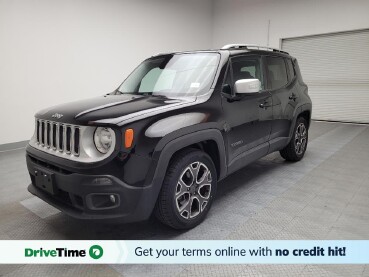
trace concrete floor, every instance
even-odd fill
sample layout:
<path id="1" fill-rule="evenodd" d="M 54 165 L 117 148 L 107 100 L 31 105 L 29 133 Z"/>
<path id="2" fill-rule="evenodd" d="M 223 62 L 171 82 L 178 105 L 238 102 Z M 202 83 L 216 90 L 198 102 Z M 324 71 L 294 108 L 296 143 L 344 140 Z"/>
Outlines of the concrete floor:
<path id="1" fill-rule="evenodd" d="M 274 153 L 248 166 L 220 183 L 216 200 L 206 220 L 195 229 L 185 232 L 174 231 L 154 221 L 137 224 L 123 225 L 102 225 L 81 223 L 66 216 L 30 194 L 26 189 L 30 181 L 25 164 L 24 149 L 0 153 L 0 239 L 135 239 L 323 239 L 369 239 L 369 126 L 334 123 L 313 122 L 310 131 L 310 138 L 307 152 L 303 160 L 297 163 L 286 163 L 278 154 Z M 369 276 L 369 265 L 176 265 L 0 265 L 0 276 L 60 276 L 96 276 L 100 275 L 113 276 L 265 276 L 271 275 L 290 276 Z"/>

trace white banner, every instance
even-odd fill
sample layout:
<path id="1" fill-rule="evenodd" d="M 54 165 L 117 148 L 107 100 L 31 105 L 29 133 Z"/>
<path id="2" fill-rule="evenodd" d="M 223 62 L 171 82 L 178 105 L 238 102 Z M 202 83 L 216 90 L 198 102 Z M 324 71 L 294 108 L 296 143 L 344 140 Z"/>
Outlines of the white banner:
<path id="1" fill-rule="evenodd" d="M 133 264 L 245 264 L 249 263 L 278 264 L 369 264 L 369 240 L 338 241 L 282 240 L 261 241 L 253 240 L 249 241 L 219 240 L 206 241 L 202 240 L 140 241 L 124 241 L 102 240 L 98 241 L 82 240 L 0 240 L 0 263 L 5 264 L 114 264 L 126 263 Z"/>

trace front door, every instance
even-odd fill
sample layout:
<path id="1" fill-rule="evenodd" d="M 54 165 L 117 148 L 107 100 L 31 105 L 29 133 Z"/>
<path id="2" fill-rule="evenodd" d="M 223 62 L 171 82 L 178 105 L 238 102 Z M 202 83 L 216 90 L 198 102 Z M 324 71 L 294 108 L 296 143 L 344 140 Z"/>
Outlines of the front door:
<path id="1" fill-rule="evenodd" d="M 228 88 L 228 93 L 234 95 L 234 85 L 237 80 L 244 79 L 259 79 L 261 82 L 261 91 L 257 93 L 237 95 L 235 98 L 226 97 L 222 97 L 222 104 L 226 122 L 228 126 L 227 138 L 228 158 L 229 172 L 233 172 L 246 164 L 267 154 L 269 145 L 268 142 L 271 130 L 272 122 L 272 100 L 270 92 L 266 90 L 264 82 L 265 77 L 261 57 L 256 55 L 246 55 L 231 58 L 227 76 L 223 87 Z"/>

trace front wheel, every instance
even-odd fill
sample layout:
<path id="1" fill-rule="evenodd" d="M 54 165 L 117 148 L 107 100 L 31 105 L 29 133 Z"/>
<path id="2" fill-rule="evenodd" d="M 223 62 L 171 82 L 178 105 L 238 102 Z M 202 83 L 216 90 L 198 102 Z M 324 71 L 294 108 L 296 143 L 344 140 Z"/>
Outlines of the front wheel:
<path id="1" fill-rule="evenodd" d="M 307 147 L 308 139 L 308 131 L 307 124 L 306 120 L 302 117 L 299 117 L 296 122 L 293 135 L 290 142 L 289 143 L 285 148 L 280 151 L 281 156 L 288 161 L 298 161 L 302 159 L 305 153 Z"/>
<path id="2" fill-rule="evenodd" d="M 210 157 L 205 153 L 199 150 L 193 149 L 188 149 L 175 156 L 168 168 L 156 206 L 155 211 L 156 217 L 163 223 L 175 229 L 189 229 L 195 227 L 203 221 L 210 208 L 216 192 L 217 182 L 217 176 L 215 167 Z"/>

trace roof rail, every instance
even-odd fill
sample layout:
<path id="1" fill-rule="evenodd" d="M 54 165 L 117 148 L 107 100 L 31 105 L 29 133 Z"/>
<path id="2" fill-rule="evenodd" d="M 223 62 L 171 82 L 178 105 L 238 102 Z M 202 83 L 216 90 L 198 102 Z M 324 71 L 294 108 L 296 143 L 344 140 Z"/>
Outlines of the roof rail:
<path id="1" fill-rule="evenodd" d="M 249 50 L 254 49 L 270 51 L 283 53 L 288 54 L 288 53 L 279 49 L 266 46 L 255 45 L 249 44 L 229 44 L 224 46 L 220 49 L 228 50 L 235 49 L 247 49 Z"/>

